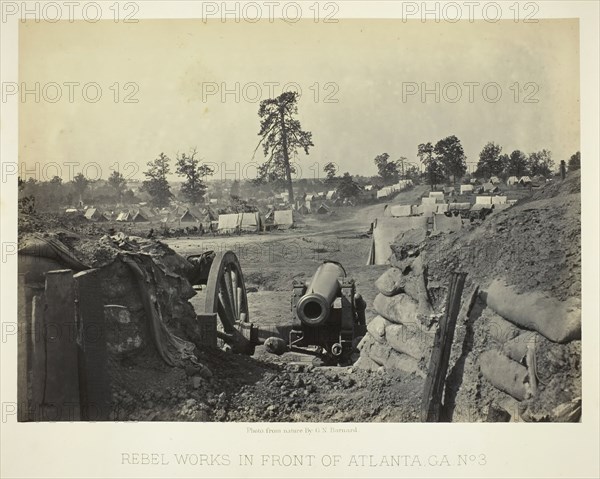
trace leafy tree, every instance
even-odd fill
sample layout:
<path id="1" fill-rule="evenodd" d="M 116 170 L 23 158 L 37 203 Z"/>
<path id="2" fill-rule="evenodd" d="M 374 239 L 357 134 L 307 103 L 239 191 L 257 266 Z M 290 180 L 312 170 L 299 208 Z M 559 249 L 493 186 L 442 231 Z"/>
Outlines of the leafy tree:
<path id="1" fill-rule="evenodd" d="M 240 183 L 238 180 L 234 180 L 231 187 L 230 194 L 231 197 L 235 197 L 239 198 L 241 189 L 240 187 Z"/>
<path id="2" fill-rule="evenodd" d="M 409 179 L 413 181 L 417 181 L 420 177 L 420 171 L 418 167 L 414 164 L 408 164 L 405 168 L 404 175 L 405 179 Z"/>
<path id="3" fill-rule="evenodd" d="M 326 184 L 331 185 L 335 183 L 336 179 L 337 169 L 336 165 L 332 162 L 328 162 L 323 168 L 326 173 L 326 177 L 325 182 Z"/>
<path id="4" fill-rule="evenodd" d="M 123 193 L 122 201 L 126 204 L 131 204 L 135 203 L 139 201 L 135 196 L 133 190 L 129 189 Z"/>
<path id="5" fill-rule="evenodd" d="M 578 150 L 577 152 L 573 154 L 570 158 L 568 162 L 568 170 L 570 171 L 579 170 L 580 168 L 580 153 Z"/>
<path id="6" fill-rule="evenodd" d="M 407 163 L 407 158 L 403 156 L 402 156 L 395 162 L 398 164 L 399 174 L 399 178 L 406 178 L 406 170 L 407 166 L 404 164 Z"/>
<path id="7" fill-rule="evenodd" d="M 379 176 L 383 181 L 384 185 L 390 185 L 398 182 L 400 174 L 398 161 L 389 161 L 390 155 L 387 153 L 383 153 L 375 157 L 374 162 L 377 167 Z"/>
<path id="8" fill-rule="evenodd" d="M 79 197 L 79 201 L 81 202 L 85 191 L 88 187 L 91 181 L 85 177 L 83 173 L 79 173 L 72 179 L 73 186 L 75 190 Z M 60 182 L 58 184 L 62 183 L 62 179 L 61 181 L 59 177 Z"/>
<path id="9" fill-rule="evenodd" d="M 158 158 L 153 161 L 148 162 L 147 165 L 149 169 L 143 173 L 147 179 L 142 184 L 142 190 L 146 192 L 150 195 L 152 204 L 158 207 L 168 206 L 171 195 L 170 186 L 167 180 L 167 175 L 170 171 L 169 163 L 171 159 L 161 152 Z"/>
<path id="10" fill-rule="evenodd" d="M 504 169 L 504 165 L 503 162 L 505 158 L 501 156 L 502 147 L 492 142 L 488 142 L 483 148 L 479 155 L 479 160 L 475 174 L 476 177 L 483 178 L 489 178 L 493 176 L 501 175 Z"/>
<path id="11" fill-rule="evenodd" d="M 554 165 L 550 151 L 544 149 L 540 151 L 529 154 L 528 167 L 531 174 L 535 176 L 540 175 L 546 177 L 551 176 Z"/>
<path id="12" fill-rule="evenodd" d="M 525 154 L 519 150 L 514 150 L 509 156 L 507 165 L 506 169 L 508 176 L 515 176 L 520 177 L 528 174 L 528 163 L 527 158 Z"/>
<path id="13" fill-rule="evenodd" d="M 127 181 L 121 173 L 117 171 L 113 171 L 113 173 L 109 176 L 108 180 L 108 184 L 114 189 L 117 196 L 119 202 L 121 202 L 123 194 L 125 190 Z"/>
<path id="14" fill-rule="evenodd" d="M 417 155 L 425 167 L 425 173 L 432 190 L 435 189 L 436 185 L 442 183 L 444 179 L 443 166 L 438 157 L 434 155 L 434 148 L 431 142 L 420 144 L 419 143 Z"/>
<path id="15" fill-rule="evenodd" d="M 57 187 L 62 185 L 63 179 L 56 175 L 50 180 L 50 184 Z M 83 176 L 81 173 L 74 178 L 77 178 L 80 174 L 83 178 Z"/>
<path id="16" fill-rule="evenodd" d="M 354 181 L 352 176 L 346 171 L 340 179 L 339 184 L 337 189 L 338 195 L 342 198 L 354 198 L 358 196 L 360 192 L 360 186 Z"/>
<path id="17" fill-rule="evenodd" d="M 176 173 L 180 176 L 186 177 L 181 189 L 182 196 L 194 205 L 203 202 L 207 187 L 203 180 L 205 177 L 213 174 L 215 170 L 204 164 L 200 164 L 200 161 L 196 158 L 197 150 L 193 149 L 189 155 L 183 154 L 177 156 L 176 169 Z"/>
<path id="18" fill-rule="evenodd" d="M 295 171 L 290 162 L 290 157 L 297 154 L 298 148 L 304 149 L 305 154 L 309 155 L 309 147 L 314 146 L 312 142 L 312 133 L 303 130 L 299 121 L 293 117 L 298 113 L 296 92 L 284 92 L 279 97 L 261 101 L 258 114 L 261 120 L 260 125 L 260 130 L 258 134 L 261 138 L 257 148 L 262 144 L 264 156 L 269 158 L 258 169 L 258 182 L 265 182 L 277 180 L 283 180 L 286 184 L 289 195 L 289 201 L 293 204 L 294 198 L 292 184 L 292 175 Z"/>
<path id="19" fill-rule="evenodd" d="M 457 178 L 461 177 L 467 172 L 466 159 L 464 151 L 459 139 L 453 135 L 445 138 L 437 142 L 434 148 L 434 152 L 441 164 L 447 176 L 452 176 L 454 184 Z"/>
<path id="20" fill-rule="evenodd" d="M 506 179 L 508 175 L 508 166 L 510 161 L 510 157 L 508 154 L 504 153 L 498 156 L 498 166 L 499 170 L 501 167 L 500 173 L 498 173 L 498 175 L 504 177 L 502 178 Z"/>

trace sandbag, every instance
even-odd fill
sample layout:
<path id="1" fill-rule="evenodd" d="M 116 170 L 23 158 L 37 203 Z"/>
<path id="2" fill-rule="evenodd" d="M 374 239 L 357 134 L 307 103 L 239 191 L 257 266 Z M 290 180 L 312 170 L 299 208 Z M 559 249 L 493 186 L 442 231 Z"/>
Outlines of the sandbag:
<path id="1" fill-rule="evenodd" d="M 386 325 L 389 324 L 387 320 L 379 315 L 370 321 L 367 325 L 367 330 L 376 341 L 381 343 L 385 342 L 385 337 Z"/>
<path id="2" fill-rule="evenodd" d="M 418 305 L 416 301 L 406 294 L 400 294 L 393 296 L 386 296 L 380 293 L 379 292 L 374 301 L 374 308 L 377 312 L 379 314 L 389 321 L 399 324 L 413 323 L 417 321 Z"/>
<path id="3" fill-rule="evenodd" d="M 376 281 L 375 285 L 381 293 L 387 296 L 392 296 L 404 291 L 404 285 L 406 281 L 406 276 L 403 275 L 402 271 L 397 268 L 393 267 L 384 272 Z"/>
<path id="4" fill-rule="evenodd" d="M 487 290 L 487 302 L 490 307 L 505 318 L 521 327 L 537 331 L 552 342 L 564 343 L 581 338 L 581 301 L 573 297 L 563 302 L 536 292 L 518 294 L 513 287 L 507 285 L 498 280 L 494 280 Z"/>
<path id="5" fill-rule="evenodd" d="M 367 355 L 369 359 L 388 370 L 399 370 L 411 373 L 423 374 L 419 367 L 418 361 L 408 355 L 399 353 L 392 349 L 389 345 L 380 343 L 373 341 L 368 348 Z"/>
<path id="6" fill-rule="evenodd" d="M 528 373 L 527 368 L 512 360 L 495 350 L 484 351 L 479 357 L 478 362 L 482 374 L 493 386 L 520 401 L 524 400 L 530 396 L 528 384 Z"/>
<path id="7" fill-rule="evenodd" d="M 421 369 L 417 360 L 405 354 L 399 353 L 392 349 L 390 349 L 389 355 L 387 360 L 384 366 L 386 370 L 398 370 L 403 371 L 409 373 L 414 373 L 422 377 L 426 376 Z"/>
<path id="8" fill-rule="evenodd" d="M 358 360 L 354 364 L 354 368 L 370 371 L 375 371 L 379 370 L 382 366 L 381 366 L 365 355 L 361 355 Z"/>
<path id="9" fill-rule="evenodd" d="M 506 320 L 494 312 L 490 309 L 487 310 L 493 315 L 487 322 L 486 327 L 491 337 L 496 343 L 503 344 L 519 335 L 520 331 L 514 324 Z"/>
<path id="10" fill-rule="evenodd" d="M 527 350 L 529 345 L 533 346 L 535 344 L 537 333 L 531 331 L 527 331 L 508 341 L 502 346 L 502 351 L 506 356 L 515 361 L 521 363 L 527 354 Z"/>
<path id="11" fill-rule="evenodd" d="M 404 287 L 406 293 L 418 302 L 419 308 L 419 315 L 424 316 L 430 316 L 433 312 L 433 308 L 430 303 L 425 281 L 424 260 L 423 258 L 424 254 L 422 254 L 417 258 L 416 258 L 412 265 L 412 275 L 413 281 L 407 282 Z"/>
<path id="12" fill-rule="evenodd" d="M 393 324 L 388 324 L 385 330 L 385 339 L 392 349 L 398 352 L 408 355 L 417 360 L 430 357 L 431 352 L 431 348 L 433 344 L 433 340 L 432 336 L 423 332 L 423 330 L 417 327 L 411 327 L 403 325 Z"/>

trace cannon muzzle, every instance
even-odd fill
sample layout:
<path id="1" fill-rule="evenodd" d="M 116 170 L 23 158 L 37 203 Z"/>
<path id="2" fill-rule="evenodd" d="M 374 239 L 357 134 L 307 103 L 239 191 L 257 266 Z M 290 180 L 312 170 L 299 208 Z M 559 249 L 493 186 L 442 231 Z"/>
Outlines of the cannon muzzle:
<path id="1" fill-rule="evenodd" d="M 317 270 L 309 282 L 305 293 L 299 300 L 296 306 L 298 318 L 305 324 L 311 326 L 318 326 L 326 322 L 330 315 L 332 303 L 338 295 L 341 286 L 338 278 L 346 276 L 345 270 L 339 263 L 333 262 L 324 262 Z"/>

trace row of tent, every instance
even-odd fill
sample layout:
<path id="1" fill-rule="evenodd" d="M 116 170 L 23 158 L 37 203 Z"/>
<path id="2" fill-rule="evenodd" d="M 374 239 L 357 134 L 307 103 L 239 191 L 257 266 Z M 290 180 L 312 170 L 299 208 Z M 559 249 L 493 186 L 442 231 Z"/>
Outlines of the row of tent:
<path id="1" fill-rule="evenodd" d="M 395 193 L 403 190 L 413 185 L 412 180 L 400 180 L 397 184 L 385 187 L 377 191 L 377 199 L 386 198 Z"/>
<path id="2" fill-rule="evenodd" d="M 430 216 L 436 214 L 442 214 L 455 211 L 462 212 L 473 210 L 477 210 L 494 205 L 494 209 L 502 209 L 514 205 L 517 200 L 508 200 L 506 196 L 477 196 L 475 199 L 475 204 L 468 202 L 445 203 L 427 202 L 420 205 L 386 205 L 384 208 L 383 217 L 390 217 Z"/>
<path id="3" fill-rule="evenodd" d="M 218 216 L 217 232 L 225 234 L 231 234 L 241 232 L 257 232 L 264 231 L 268 222 L 272 222 L 273 225 L 279 229 L 285 229 L 294 227 L 296 220 L 296 214 L 292 209 L 286 210 L 271 210 L 264 216 L 259 212 L 251 212 L 222 214 Z"/>
<path id="4" fill-rule="evenodd" d="M 97 208 L 87 208 L 83 216 L 88 220 L 98 222 L 107 221 L 130 222 L 138 222 L 159 221 L 165 223 L 186 223 L 209 223 L 216 220 L 219 217 L 209 208 L 200 209 L 196 208 L 183 208 L 179 206 L 171 209 L 158 209 L 140 208 L 121 211 L 117 213 L 102 212 Z M 67 213 L 71 212 L 67 209 Z"/>
<path id="5" fill-rule="evenodd" d="M 293 227 L 297 219 L 296 214 L 293 210 L 271 210 L 264 216 L 259 212 L 252 212 L 234 213 L 215 215 L 208 213 L 203 217 L 193 213 L 188 209 L 182 212 L 172 210 L 166 215 L 155 215 L 154 217 L 140 209 L 120 212 L 114 218 L 112 214 L 102 213 L 96 208 L 88 208 L 84 215 L 87 220 L 99 222 L 115 220 L 121 222 L 146 222 L 159 219 L 163 222 L 170 222 L 174 221 L 207 224 L 207 229 L 213 225 L 220 233 L 251 232 L 257 232 L 264 231 L 269 221 L 279 229 L 284 229 Z"/>
<path id="6" fill-rule="evenodd" d="M 317 201 L 317 202 L 322 200 L 325 199 L 330 201 L 336 199 L 337 195 L 337 191 L 335 190 L 330 190 L 326 192 L 307 194 L 306 194 L 304 198 L 305 202 L 313 202 Z"/>

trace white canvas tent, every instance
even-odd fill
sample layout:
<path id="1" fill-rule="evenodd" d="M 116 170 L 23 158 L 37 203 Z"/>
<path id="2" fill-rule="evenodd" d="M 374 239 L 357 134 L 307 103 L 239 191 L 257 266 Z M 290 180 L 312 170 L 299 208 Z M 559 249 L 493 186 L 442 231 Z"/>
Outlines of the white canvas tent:
<path id="1" fill-rule="evenodd" d="M 377 218 L 373 224 L 373 234 L 370 252 L 369 253 L 368 265 L 380 265 L 387 264 L 392 253 L 391 246 L 398 235 L 404 232 L 414 229 L 427 229 L 427 218 L 423 217 L 404 217 L 400 218 L 390 217 L 385 218 Z"/>
<path id="2" fill-rule="evenodd" d="M 280 210 L 274 212 L 274 223 L 279 229 L 283 229 L 288 228 L 294 226 L 294 218 L 292 210 Z"/>
<path id="3" fill-rule="evenodd" d="M 262 224 L 263 224 L 261 216 L 259 212 L 248 212 L 244 213 L 240 213 L 241 218 L 240 223 L 240 230 L 247 232 L 258 232 L 262 231 Z"/>
<path id="4" fill-rule="evenodd" d="M 512 186 L 517 184 L 519 180 L 516 176 L 510 176 L 507 180 L 507 185 Z"/>
<path id="5" fill-rule="evenodd" d="M 430 199 L 434 199 L 437 202 L 443 202 L 444 200 L 444 192 L 435 192 L 433 191 L 429 193 L 429 197 Z"/>
<path id="6" fill-rule="evenodd" d="M 241 215 L 237 213 L 230 214 L 220 214 L 218 221 L 218 233 L 234 233 L 238 231 L 240 227 Z"/>
<path id="7" fill-rule="evenodd" d="M 104 215 L 103 216 L 97 208 L 88 208 L 85 213 L 84 215 L 87 220 L 94 221 L 106 221 L 107 219 Z"/>
<path id="8" fill-rule="evenodd" d="M 528 176 L 523 176 L 519 179 L 519 183 L 524 184 L 522 185 L 529 184 L 532 182 L 530 177 Z"/>
<path id="9" fill-rule="evenodd" d="M 474 187 L 473 185 L 461 185 L 460 188 L 460 194 L 469 193 L 473 191 Z"/>
<path id="10" fill-rule="evenodd" d="M 407 217 L 411 216 L 412 212 L 412 205 L 386 205 L 386 208 L 384 210 L 384 216 L 393 217 Z"/>

